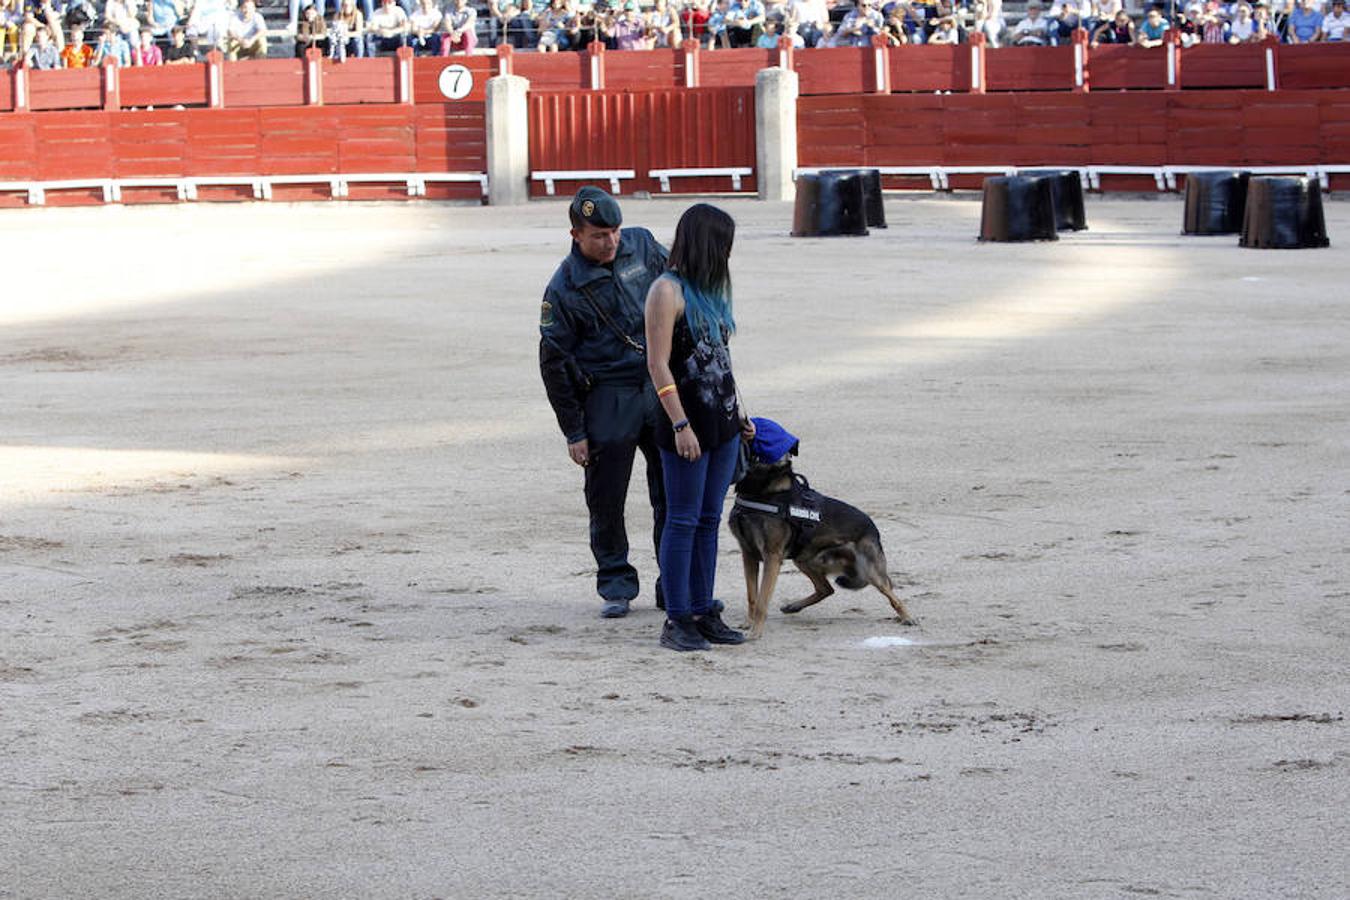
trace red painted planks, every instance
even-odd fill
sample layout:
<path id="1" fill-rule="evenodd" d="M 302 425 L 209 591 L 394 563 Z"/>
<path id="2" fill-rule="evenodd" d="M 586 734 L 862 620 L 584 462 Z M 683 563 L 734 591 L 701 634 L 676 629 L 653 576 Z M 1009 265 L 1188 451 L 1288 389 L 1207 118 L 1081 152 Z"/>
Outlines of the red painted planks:
<path id="1" fill-rule="evenodd" d="M 123 107 L 133 107 L 187 105 L 201 106 L 207 104 L 207 68 L 204 64 L 148 67 L 133 67 L 120 70 L 120 102 Z"/>
<path id="2" fill-rule="evenodd" d="M 1055 47 L 1007 47 L 988 50 L 986 61 L 987 91 L 1034 91 L 1071 90 L 1074 85 L 1074 48 L 1068 45 Z"/>
<path id="3" fill-rule="evenodd" d="M 222 79 L 223 102 L 228 107 L 295 106 L 305 104 L 303 62 L 297 59 L 266 59 L 232 62 L 224 65 Z"/>
<path id="4" fill-rule="evenodd" d="M 392 58 L 370 58 L 366 59 L 350 59 L 340 63 L 325 60 L 321 65 L 322 102 L 329 104 L 390 103 L 395 102 L 396 60 Z"/>
<path id="5" fill-rule="evenodd" d="M 102 107 L 101 72 L 96 67 L 83 69 L 28 70 L 30 101 L 30 109 L 34 111 L 54 110 L 97 109 Z"/>

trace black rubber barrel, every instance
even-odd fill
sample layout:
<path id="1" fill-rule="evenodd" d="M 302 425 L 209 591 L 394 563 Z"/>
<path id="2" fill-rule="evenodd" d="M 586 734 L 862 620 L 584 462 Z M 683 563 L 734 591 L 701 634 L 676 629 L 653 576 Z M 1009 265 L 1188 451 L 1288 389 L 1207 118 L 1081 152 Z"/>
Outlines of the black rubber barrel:
<path id="1" fill-rule="evenodd" d="M 1241 232 L 1248 190 L 1249 173 L 1233 170 L 1218 170 L 1190 173 L 1186 175 L 1183 235 L 1221 235 Z"/>
<path id="2" fill-rule="evenodd" d="M 1052 187 L 1050 179 L 1024 176 L 995 176 L 984 179 L 980 241 L 1011 242 L 1046 240 L 1057 240 L 1056 220 Z"/>
<path id="3" fill-rule="evenodd" d="M 803 174 L 798 177 L 792 236 L 864 236 L 868 233 L 863 178 L 855 172 L 843 173 L 822 172 L 818 174 Z"/>
<path id="4" fill-rule="evenodd" d="M 1277 249 L 1320 248 L 1329 246 L 1322 205 L 1320 185 L 1316 180 L 1305 177 L 1252 177 L 1249 182 L 1242 229 L 1239 244 L 1244 247 Z"/>
<path id="5" fill-rule="evenodd" d="M 1025 170 L 1018 173 L 1031 177 L 1043 177 L 1051 180 L 1053 199 L 1056 217 L 1057 230 L 1087 230 L 1084 195 L 1081 176 L 1077 170 L 1063 169 L 1045 169 L 1043 170 Z"/>
<path id="6" fill-rule="evenodd" d="M 858 174 L 863 180 L 866 223 L 869 228 L 887 228 L 886 222 L 880 169 L 870 168 L 861 169 L 850 169 L 826 170 L 821 174 Z"/>

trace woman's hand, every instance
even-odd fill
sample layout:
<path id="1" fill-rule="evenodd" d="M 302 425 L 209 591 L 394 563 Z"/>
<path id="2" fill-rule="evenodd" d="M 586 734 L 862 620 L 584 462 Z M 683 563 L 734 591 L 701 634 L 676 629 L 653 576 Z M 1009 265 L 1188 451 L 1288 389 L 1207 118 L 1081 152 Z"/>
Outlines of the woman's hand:
<path id="1" fill-rule="evenodd" d="M 697 438 L 690 427 L 686 427 L 675 433 L 675 444 L 677 455 L 690 462 L 697 461 L 701 455 L 701 448 Z"/>
<path id="2" fill-rule="evenodd" d="M 748 443 L 754 440 L 756 429 L 754 422 L 750 418 L 746 418 L 742 423 L 741 436 L 742 440 Z"/>

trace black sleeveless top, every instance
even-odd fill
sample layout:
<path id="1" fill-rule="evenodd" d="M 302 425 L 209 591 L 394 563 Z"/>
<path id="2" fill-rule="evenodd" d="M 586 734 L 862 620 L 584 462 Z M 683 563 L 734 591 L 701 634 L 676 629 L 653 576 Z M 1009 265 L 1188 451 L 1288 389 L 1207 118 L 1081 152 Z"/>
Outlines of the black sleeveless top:
<path id="1" fill-rule="evenodd" d="M 671 355 L 669 363 L 686 417 L 704 452 L 712 450 L 738 435 L 741 428 L 741 419 L 736 396 L 736 389 L 727 343 L 728 334 L 723 328 L 718 339 L 711 339 L 705 333 L 695 340 L 685 316 L 681 315 L 674 325 Z M 674 452 L 674 429 L 667 423 L 665 427 L 657 429 L 656 442 L 663 449 Z"/>

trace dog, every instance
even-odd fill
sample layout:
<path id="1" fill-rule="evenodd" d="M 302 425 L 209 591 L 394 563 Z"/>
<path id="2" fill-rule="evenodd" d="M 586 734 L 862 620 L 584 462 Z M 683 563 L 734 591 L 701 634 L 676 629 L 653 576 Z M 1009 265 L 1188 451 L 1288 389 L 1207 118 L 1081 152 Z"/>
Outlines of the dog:
<path id="1" fill-rule="evenodd" d="M 783 560 L 791 559 L 810 580 L 814 589 L 808 597 L 781 605 L 781 611 L 792 615 L 834 594 L 829 576 L 841 587 L 855 591 L 871 585 L 883 594 L 903 625 L 917 624 L 893 588 L 878 530 L 872 519 L 859 509 L 811 490 L 805 478 L 795 473 L 788 455 L 769 465 L 753 459 L 735 490 L 736 501 L 727 524 L 740 545 L 747 589 L 751 638 L 760 638 Z"/>

